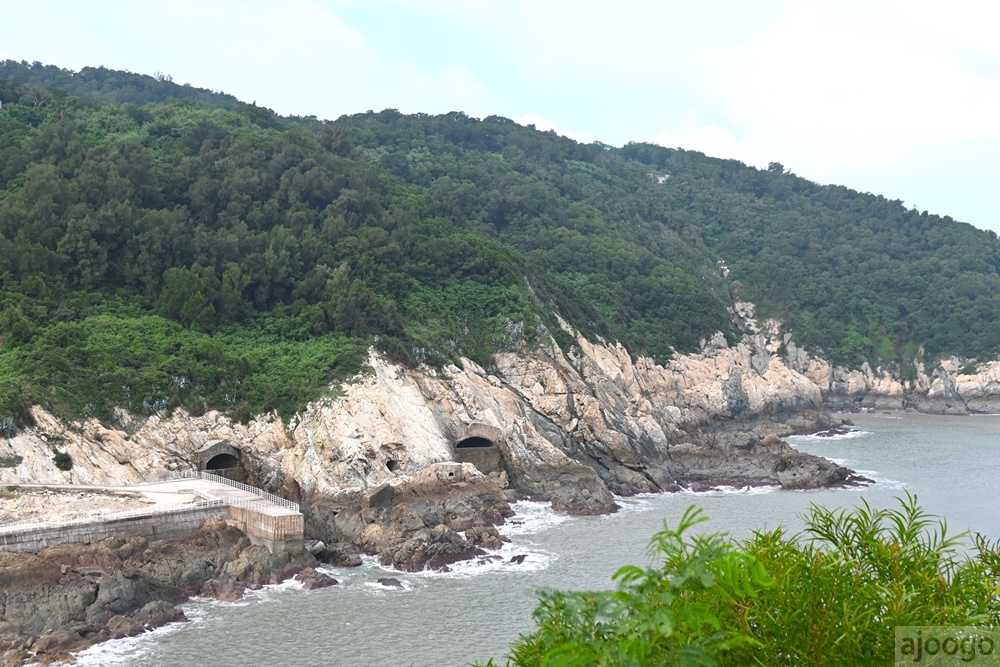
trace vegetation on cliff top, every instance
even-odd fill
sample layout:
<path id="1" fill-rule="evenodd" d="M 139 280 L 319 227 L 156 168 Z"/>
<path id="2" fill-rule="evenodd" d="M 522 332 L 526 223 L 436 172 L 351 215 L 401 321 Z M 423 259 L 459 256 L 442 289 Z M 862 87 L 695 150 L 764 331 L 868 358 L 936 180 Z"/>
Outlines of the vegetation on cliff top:
<path id="1" fill-rule="evenodd" d="M 115 406 L 144 412 L 171 406 L 225 409 L 244 417 L 273 408 L 289 416 L 326 385 L 358 371 L 372 343 L 396 361 L 438 364 L 465 356 L 488 366 L 495 351 L 519 345 L 554 327 L 556 311 L 587 336 L 600 335 L 662 361 L 718 330 L 733 334 L 726 309 L 734 298 L 757 301 L 762 315 L 782 317 L 798 342 L 846 365 L 911 361 L 923 345 L 929 355 L 993 356 L 1000 350 L 1000 246 L 993 235 L 950 220 L 906 210 L 899 202 L 804 181 L 776 165 L 764 171 L 686 151 L 633 143 L 622 148 L 580 143 L 497 117 L 403 115 L 391 110 L 320 122 L 314 118 L 284 117 L 218 93 L 177 85 L 168 80 L 92 67 L 77 73 L 7 60 L 1 66 L 0 150 L 0 414 L 27 421 L 26 406 L 38 402 L 65 416 L 108 416 Z"/>

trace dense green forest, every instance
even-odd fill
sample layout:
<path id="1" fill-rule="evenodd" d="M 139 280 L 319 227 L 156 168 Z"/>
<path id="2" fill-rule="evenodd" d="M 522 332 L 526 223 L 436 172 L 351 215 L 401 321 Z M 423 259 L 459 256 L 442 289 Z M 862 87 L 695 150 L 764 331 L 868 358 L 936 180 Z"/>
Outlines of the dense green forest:
<path id="1" fill-rule="evenodd" d="M 715 330 L 734 336 L 727 309 L 734 298 L 757 301 L 760 314 L 784 318 L 798 342 L 846 365 L 911 363 L 922 347 L 930 358 L 947 354 L 983 358 L 1000 353 L 1000 247 L 994 235 L 954 221 L 907 210 L 897 201 L 802 180 L 775 164 L 767 170 L 646 144 L 583 144 L 498 117 L 404 115 L 390 109 L 323 122 L 311 117 L 280 117 L 267 109 L 167 80 L 100 68 L 75 73 L 49 66 L 5 61 L 0 70 L 0 156 L 0 413 L 23 425 L 29 404 L 40 403 L 63 415 L 109 417 L 115 407 L 146 413 L 174 406 L 224 409 L 242 419 L 273 408 L 287 417 L 317 395 L 323 386 L 360 370 L 370 344 L 402 363 L 439 365 L 465 356 L 488 366 L 495 351 L 529 344 L 555 327 L 557 312 L 583 333 L 620 341 L 633 353 L 666 360 L 676 351 L 689 352 Z"/>
<path id="2" fill-rule="evenodd" d="M 5 60 L 0 62 L 0 80 L 9 79 L 28 88 L 28 94 L 45 94 L 44 89 L 51 88 L 76 96 L 120 103 L 132 103 L 142 105 L 176 99 L 232 108 L 240 104 L 239 99 L 227 94 L 196 87 L 176 84 L 169 75 L 159 74 L 152 76 L 102 67 L 86 67 L 78 72 L 38 62 L 31 63 Z"/>

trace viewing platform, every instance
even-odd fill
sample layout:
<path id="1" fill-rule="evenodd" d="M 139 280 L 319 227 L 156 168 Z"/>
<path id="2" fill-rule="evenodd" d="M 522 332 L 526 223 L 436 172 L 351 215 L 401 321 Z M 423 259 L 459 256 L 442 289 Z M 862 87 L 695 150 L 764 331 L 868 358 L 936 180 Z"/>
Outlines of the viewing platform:
<path id="1" fill-rule="evenodd" d="M 209 517 L 218 516 L 245 533 L 253 544 L 265 545 L 272 553 L 302 550 L 304 519 L 297 504 L 259 489 L 206 472 L 189 472 L 175 479 L 127 486 L 53 485 L 23 484 L 19 488 L 102 492 L 128 494 L 142 499 L 149 507 L 67 518 L 32 519 L 0 525 L 0 551 L 31 552 L 66 543 L 90 543 L 113 538 L 143 537 L 150 540 L 190 538 Z"/>

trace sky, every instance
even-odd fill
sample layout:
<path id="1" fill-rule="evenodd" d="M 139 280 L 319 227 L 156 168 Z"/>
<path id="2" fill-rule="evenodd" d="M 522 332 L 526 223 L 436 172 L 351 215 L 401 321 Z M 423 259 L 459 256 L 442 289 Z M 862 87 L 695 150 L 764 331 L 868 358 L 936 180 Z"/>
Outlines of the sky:
<path id="1" fill-rule="evenodd" d="M 817 183 L 834 183 L 904 201 L 904 205 L 1000 232 L 1000 211 L 993 197 L 1000 173 L 1000 45 L 1000 3 L 978 0 L 731 0 L 678 1 L 502 0 L 128 0 L 34 0 L 8 4 L 0 58 L 43 62 L 74 70 L 91 65 L 173 77 L 173 81 L 226 92 L 281 113 L 332 119 L 340 115 L 389 108 L 429 114 L 460 110 L 477 117 L 500 115 L 574 138 L 619 146 L 631 141 L 649 141 L 765 167 L 772 162 Z"/>

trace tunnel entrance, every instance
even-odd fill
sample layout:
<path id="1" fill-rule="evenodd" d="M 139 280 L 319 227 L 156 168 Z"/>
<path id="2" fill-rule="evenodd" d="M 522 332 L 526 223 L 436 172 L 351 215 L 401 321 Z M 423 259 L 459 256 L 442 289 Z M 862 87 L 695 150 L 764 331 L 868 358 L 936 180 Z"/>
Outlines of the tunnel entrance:
<path id="1" fill-rule="evenodd" d="M 482 437 L 475 436 L 473 437 L 469 437 L 462 440 L 455 446 L 459 449 L 470 448 L 480 448 L 495 447 L 495 444 L 491 441 Z"/>
<path id="2" fill-rule="evenodd" d="M 209 471 L 226 470 L 240 467 L 239 461 L 235 455 L 226 453 L 222 453 L 211 458 L 206 464 L 205 469 Z"/>
<path id="3" fill-rule="evenodd" d="M 230 445 L 225 441 L 218 440 L 212 442 L 194 454 L 192 462 L 196 464 L 198 470 L 206 472 L 238 482 L 247 482 L 247 474 L 242 462 L 242 454 L 238 449 Z"/>
<path id="4" fill-rule="evenodd" d="M 455 445 L 455 460 L 462 463 L 472 463 L 481 473 L 488 473 L 501 472 L 501 459 L 500 450 L 493 440 L 480 436 L 469 436 L 458 441 Z"/>

